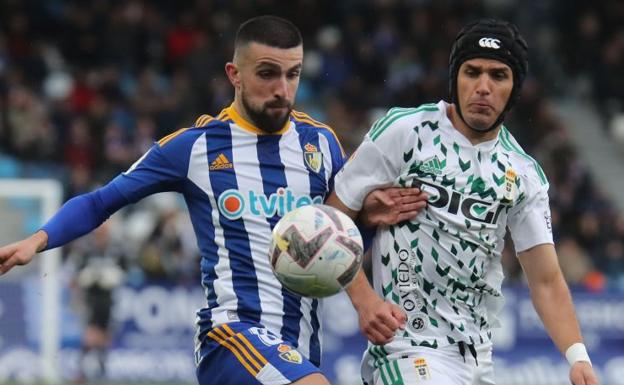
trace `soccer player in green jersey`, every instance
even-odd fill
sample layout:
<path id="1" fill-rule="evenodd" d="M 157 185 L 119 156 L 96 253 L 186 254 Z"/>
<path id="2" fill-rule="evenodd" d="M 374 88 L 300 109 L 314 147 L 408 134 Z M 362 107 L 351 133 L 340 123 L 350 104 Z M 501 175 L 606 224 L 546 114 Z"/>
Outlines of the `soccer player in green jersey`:
<path id="1" fill-rule="evenodd" d="M 527 70 L 527 44 L 513 24 L 488 18 L 466 25 L 458 35 L 451 51 L 449 68 L 451 103 L 443 101 L 414 108 L 394 108 L 372 126 L 364 141 L 336 178 L 335 189 L 328 202 L 355 217 L 369 191 L 388 185 L 417 187 L 429 195 L 427 207 L 411 220 L 378 229 L 372 249 L 374 290 L 361 273 L 347 289 L 360 318 L 360 327 L 371 343 L 364 356 L 362 375 L 365 383 L 378 385 L 423 383 L 437 385 L 493 384 L 491 329 L 497 325 L 496 315 L 502 304 L 501 284 L 503 279 L 501 260 L 505 231 L 509 228 L 530 288 L 534 305 L 554 343 L 570 362 L 570 379 L 574 385 L 594 385 L 598 383 L 582 339 L 569 291 L 558 264 L 551 229 L 547 179 L 537 162 L 523 151 L 502 122 L 518 98 Z"/>

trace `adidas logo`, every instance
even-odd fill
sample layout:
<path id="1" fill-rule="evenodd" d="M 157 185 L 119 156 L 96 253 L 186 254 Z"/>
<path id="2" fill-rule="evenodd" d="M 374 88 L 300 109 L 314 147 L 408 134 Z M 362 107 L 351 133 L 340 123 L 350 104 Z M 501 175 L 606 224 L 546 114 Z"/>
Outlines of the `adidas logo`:
<path id="1" fill-rule="evenodd" d="M 211 171 L 218 170 L 229 169 L 233 168 L 233 165 L 226 156 L 222 153 L 210 164 L 209 169 Z"/>
<path id="2" fill-rule="evenodd" d="M 428 173 L 438 175 L 442 174 L 442 171 L 443 167 L 437 156 L 428 159 L 424 161 L 418 166 L 421 172 Z"/>

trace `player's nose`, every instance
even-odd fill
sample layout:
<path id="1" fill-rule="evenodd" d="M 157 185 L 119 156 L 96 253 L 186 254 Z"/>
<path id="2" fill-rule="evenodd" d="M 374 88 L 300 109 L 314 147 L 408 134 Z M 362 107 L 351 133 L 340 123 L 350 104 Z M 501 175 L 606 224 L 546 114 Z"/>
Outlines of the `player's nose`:
<path id="1" fill-rule="evenodd" d="M 476 92 L 480 95 L 488 95 L 491 91 L 491 82 L 488 76 L 484 74 L 483 74 L 477 79 Z"/>
<path id="2" fill-rule="evenodd" d="M 274 96 L 278 97 L 281 99 L 287 99 L 288 97 L 288 82 L 285 76 L 283 76 L 276 80 L 274 87 Z"/>

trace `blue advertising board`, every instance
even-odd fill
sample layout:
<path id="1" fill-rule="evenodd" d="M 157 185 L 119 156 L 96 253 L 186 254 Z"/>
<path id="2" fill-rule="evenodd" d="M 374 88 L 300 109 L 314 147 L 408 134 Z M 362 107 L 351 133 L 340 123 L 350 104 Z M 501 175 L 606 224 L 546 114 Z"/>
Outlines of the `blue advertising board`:
<path id="1" fill-rule="evenodd" d="M 126 381 L 194 383 L 193 343 L 195 310 L 205 303 L 203 291 L 198 287 L 184 287 L 153 284 L 139 287 L 122 287 L 117 291 L 113 325 L 114 335 L 112 347 L 107 362 L 109 380 L 118 382 Z M 498 385 L 568 385 L 568 365 L 547 336 L 534 310 L 526 288 L 505 288 L 506 304 L 500 315 L 503 327 L 494 331 L 494 360 Z M 39 333 L 41 322 L 45 322 L 40 313 L 38 286 L 35 281 L 0 282 L 0 383 L 10 380 L 29 382 L 37 379 L 40 373 L 37 369 Z M 603 385 L 624 385 L 624 296 L 613 293 L 587 293 L 574 290 L 573 295 L 587 345 Z M 333 383 L 343 385 L 359 384 L 360 358 L 366 344 L 359 332 L 358 318 L 345 294 L 328 298 L 323 305 L 324 313 L 323 370 Z M 70 296 L 66 290 L 63 295 L 60 364 L 63 377 L 71 381 L 77 371 L 80 342 L 80 320 L 73 307 Z"/>

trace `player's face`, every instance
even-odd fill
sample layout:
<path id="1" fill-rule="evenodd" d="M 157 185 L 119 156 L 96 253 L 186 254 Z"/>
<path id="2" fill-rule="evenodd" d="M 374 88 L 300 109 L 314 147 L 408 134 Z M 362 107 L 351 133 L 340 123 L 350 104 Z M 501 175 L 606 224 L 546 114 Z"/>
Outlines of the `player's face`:
<path id="1" fill-rule="evenodd" d="M 511 68 L 507 65 L 497 60 L 477 58 L 465 61 L 460 67 L 458 72 L 457 85 L 458 98 L 464 119 L 470 126 L 480 130 L 485 130 L 493 125 L 504 109 L 512 91 L 513 85 L 513 76 Z"/>
<path id="2" fill-rule="evenodd" d="M 230 78 L 237 90 L 237 95 L 244 114 L 259 128 L 267 132 L 276 132 L 283 128 L 289 118 L 295 99 L 301 72 L 303 56 L 303 49 L 302 45 L 288 49 L 283 49 L 272 47 L 257 43 L 251 43 L 239 51 L 234 66 L 238 69 L 234 80 L 231 75 Z"/>

